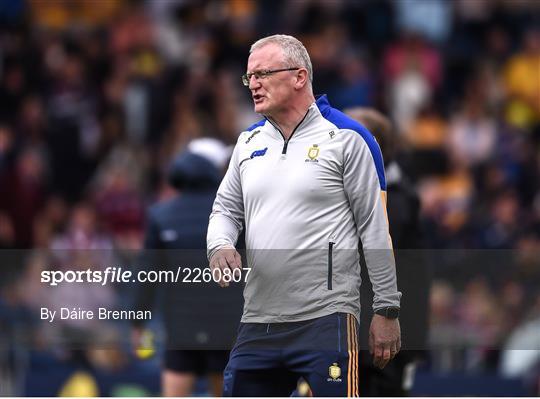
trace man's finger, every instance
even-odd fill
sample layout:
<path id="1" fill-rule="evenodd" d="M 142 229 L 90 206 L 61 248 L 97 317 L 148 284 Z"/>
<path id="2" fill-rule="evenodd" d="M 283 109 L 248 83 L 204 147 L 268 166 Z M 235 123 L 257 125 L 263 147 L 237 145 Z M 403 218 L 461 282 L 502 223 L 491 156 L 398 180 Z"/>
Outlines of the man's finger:
<path id="1" fill-rule="evenodd" d="M 391 359 L 393 359 L 399 351 L 397 348 L 397 341 L 393 342 L 392 342 L 390 346 Z"/>
<path id="2" fill-rule="evenodd" d="M 390 348 L 386 343 L 383 350 L 383 351 L 381 363 L 381 369 L 385 367 L 387 365 L 391 358 L 391 353 Z"/>
<path id="3" fill-rule="evenodd" d="M 234 252 L 233 252 L 226 254 L 226 259 L 228 266 L 231 270 L 233 270 L 237 268 L 237 261 Z"/>
<path id="4" fill-rule="evenodd" d="M 389 360 L 391 355 L 391 351 L 390 346 L 389 344 L 385 344 L 383 350 L 383 359 L 385 360 Z"/>
<path id="5" fill-rule="evenodd" d="M 378 368 L 379 368 L 380 361 L 380 357 L 377 357 L 377 356 L 374 352 L 373 357 L 373 365 Z"/>
<path id="6" fill-rule="evenodd" d="M 225 257 L 221 255 L 218 261 L 218 262 L 221 273 L 219 273 L 219 277 L 218 282 L 221 287 L 228 287 L 229 283 L 224 280 L 224 271 L 229 268 L 228 263 Z"/>
<path id="7" fill-rule="evenodd" d="M 383 349 L 381 345 L 379 344 L 377 345 L 375 345 L 374 354 L 374 364 L 375 366 L 380 368 L 382 363 Z"/>
<path id="8" fill-rule="evenodd" d="M 237 250 L 236 252 L 235 250 L 234 255 L 236 261 L 236 265 L 238 268 L 242 268 L 242 261 L 240 253 Z"/>
<path id="9" fill-rule="evenodd" d="M 213 269 L 217 268 L 221 268 L 220 263 L 221 260 L 223 256 L 221 250 L 215 253 L 210 260 L 210 268 Z"/>
<path id="10" fill-rule="evenodd" d="M 217 262 L 217 256 L 215 255 L 210 259 L 209 266 L 211 270 L 213 270 L 218 267 Z"/>

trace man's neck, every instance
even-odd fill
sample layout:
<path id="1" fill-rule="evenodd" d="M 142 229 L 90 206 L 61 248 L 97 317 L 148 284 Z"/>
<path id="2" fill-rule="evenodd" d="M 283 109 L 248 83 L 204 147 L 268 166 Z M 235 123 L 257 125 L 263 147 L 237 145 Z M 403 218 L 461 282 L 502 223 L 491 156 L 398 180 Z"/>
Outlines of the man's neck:
<path id="1" fill-rule="evenodd" d="M 267 116 L 272 122 L 276 124 L 286 140 L 290 138 L 295 129 L 305 116 L 310 106 L 315 100 L 314 95 L 304 96 L 304 98 L 296 104 L 286 109 L 282 113 Z"/>

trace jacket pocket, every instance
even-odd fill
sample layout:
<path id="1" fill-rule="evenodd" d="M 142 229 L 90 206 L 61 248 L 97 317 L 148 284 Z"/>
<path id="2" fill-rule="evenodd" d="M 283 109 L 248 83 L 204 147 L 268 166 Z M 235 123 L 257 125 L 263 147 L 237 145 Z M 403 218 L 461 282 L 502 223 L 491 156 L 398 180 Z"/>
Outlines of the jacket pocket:
<path id="1" fill-rule="evenodd" d="M 332 290 L 332 284 L 333 264 L 333 248 L 335 244 L 333 241 L 330 241 L 328 247 L 328 258 L 327 263 L 328 269 L 327 282 L 327 286 L 328 290 Z"/>

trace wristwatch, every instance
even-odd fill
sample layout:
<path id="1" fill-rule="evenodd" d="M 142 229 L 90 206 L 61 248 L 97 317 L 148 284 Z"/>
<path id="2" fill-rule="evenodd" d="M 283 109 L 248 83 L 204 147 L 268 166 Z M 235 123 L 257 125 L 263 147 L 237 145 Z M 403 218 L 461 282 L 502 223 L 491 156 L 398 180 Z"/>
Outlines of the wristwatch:
<path id="1" fill-rule="evenodd" d="M 375 310 L 375 313 L 379 315 L 383 316 L 389 319 L 396 319 L 399 317 L 400 309 L 399 307 L 384 307 L 386 308 L 382 308 Z"/>

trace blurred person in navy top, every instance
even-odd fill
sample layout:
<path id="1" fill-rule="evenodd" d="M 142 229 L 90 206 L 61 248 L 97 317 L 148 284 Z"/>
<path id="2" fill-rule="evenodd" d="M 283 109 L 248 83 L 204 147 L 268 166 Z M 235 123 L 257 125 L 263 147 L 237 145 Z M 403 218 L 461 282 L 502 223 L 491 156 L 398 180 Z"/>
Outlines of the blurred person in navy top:
<path id="1" fill-rule="evenodd" d="M 219 397 L 222 387 L 222 373 L 228 358 L 227 346 L 216 342 L 212 334 L 225 336 L 233 334 L 239 320 L 241 299 L 241 287 L 227 294 L 212 282 L 208 284 L 179 284 L 163 283 L 159 286 L 162 303 L 160 309 L 163 313 L 167 338 L 162 381 L 162 396 L 192 396 L 197 376 L 208 375 L 211 395 Z M 163 270 L 178 266 L 204 268 L 207 264 L 205 257 L 206 231 L 214 197 L 230 154 L 229 149 L 218 140 L 207 138 L 193 140 L 173 162 L 168 178 L 171 185 L 180 192 L 174 198 L 154 205 L 149 208 L 142 261 L 144 269 Z M 136 309 L 151 309 L 158 293 L 158 283 L 152 284 L 140 284 L 136 297 Z M 143 325 L 137 324 L 134 331 L 134 342 L 141 337 Z M 219 323 L 220 328 L 216 329 L 213 323 Z M 228 303 L 227 311 L 221 307 Z M 234 306 L 229 301 L 238 301 Z M 199 339 L 202 333 L 206 339 Z"/>
<path id="2" fill-rule="evenodd" d="M 375 109 L 362 107 L 353 107 L 343 111 L 348 115 L 366 127 L 374 136 L 379 144 L 384 157 L 388 192 L 388 203 L 387 207 L 391 236 L 395 253 L 398 288 L 403 294 L 400 320 L 404 345 L 402 349 L 388 366 L 382 369 L 372 366 L 368 350 L 361 350 L 359 357 L 359 372 L 362 382 L 359 386 L 359 396 L 407 396 L 412 386 L 417 361 L 423 358 L 426 352 L 429 327 L 428 318 L 428 303 L 430 280 L 428 266 L 423 257 L 422 251 L 424 234 L 420 225 L 420 201 L 413 184 L 398 162 L 400 143 L 389 119 Z M 368 327 L 372 316 L 371 307 L 372 289 L 370 284 L 362 284 L 360 294 L 362 304 L 368 304 L 362 310 L 360 324 L 360 348 L 368 348 Z M 362 266 L 362 279 L 367 282 L 368 276 Z"/>

